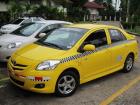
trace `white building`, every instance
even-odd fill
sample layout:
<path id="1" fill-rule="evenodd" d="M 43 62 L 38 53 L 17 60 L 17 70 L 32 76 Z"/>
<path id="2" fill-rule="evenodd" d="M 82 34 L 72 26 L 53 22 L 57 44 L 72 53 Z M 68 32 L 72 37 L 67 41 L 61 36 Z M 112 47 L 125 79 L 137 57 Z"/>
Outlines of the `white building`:
<path id="1" fill-rule="evenodd" d="M 0 12 L 7 12 L 8 10 L 8 5 L 6 3 L 2 2 L 0 2 Z"/>
<path id="2" fill-rule="evenodd" d="M 104 9 L 104 8 L 103 4 L 99 4 L 97 3 L 93 0 L 89 0 L 86 4 L 85 2 L 84 8 L 85 7 L 89 10 L 90 14 L 90 20 L 94 20 L 98 18 L 99 18 L 99 11 L 100 9 Z"/>

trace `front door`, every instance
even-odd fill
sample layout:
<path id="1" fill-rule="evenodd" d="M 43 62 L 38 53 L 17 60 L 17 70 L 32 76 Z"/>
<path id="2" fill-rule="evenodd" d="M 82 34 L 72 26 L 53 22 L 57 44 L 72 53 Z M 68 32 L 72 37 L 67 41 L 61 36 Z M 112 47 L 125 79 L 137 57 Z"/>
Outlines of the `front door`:
<path id="1" fill-rule="evenodd" d="M 83 52 L 83 56 L 85 54 L 87 55 L 83 57 L 81 59 L 81 67 L 84 72 L 84 78 L 90 80 L 90 78 L 92 79 L 94 75 L 98 74 L 105 71 L 109 69 L 110 65 L 111 57 L 110 59 L 110 54 L 108 50 L 108 42 L 107 38 L 108 40 L 106 33 L 104 29 L 100 29 L 102 30 L 98 30 L 89 35 L 85 40 L 82 45 L 83 46 L 87 44 L 91 44 L 95 45 L 96 48 L 94 53 L 94 51 L 91 52 L 93 53 Z"/>

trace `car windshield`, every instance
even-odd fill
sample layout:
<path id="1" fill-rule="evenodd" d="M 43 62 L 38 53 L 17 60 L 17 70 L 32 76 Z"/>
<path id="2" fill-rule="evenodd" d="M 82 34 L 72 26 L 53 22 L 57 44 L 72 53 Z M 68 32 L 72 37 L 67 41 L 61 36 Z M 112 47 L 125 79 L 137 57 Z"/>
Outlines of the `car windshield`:
<path id="1" fill-rule="evenodd" d="M 87 33 L 87 30 L 86 29 L 74 28 L 58 28 L 60 29 L 56 29 L 48 33 L 47 35 L 36 42 L 35 43 L 42 45 L 48 46 L 50 47 L 57 48 L 62 50 L 66 50 L 72 48 L 79 39 L 83 36 L 86 31 Z"/>
<path id="2" fill-rule="evenodd" d="M 29 36 L 33 34 L 38 30 L 44 26 L 46 24 L 42 23 L 31 23 L 27 24 L 23 26 L 12 32 L 12 34 L 22 36 Z"/>
<path id="3" fill-rule="evenodd" d="M 19 24 L 25 19 L 18 19 L 13 22 L 11 23 L 14 24 Z"/>

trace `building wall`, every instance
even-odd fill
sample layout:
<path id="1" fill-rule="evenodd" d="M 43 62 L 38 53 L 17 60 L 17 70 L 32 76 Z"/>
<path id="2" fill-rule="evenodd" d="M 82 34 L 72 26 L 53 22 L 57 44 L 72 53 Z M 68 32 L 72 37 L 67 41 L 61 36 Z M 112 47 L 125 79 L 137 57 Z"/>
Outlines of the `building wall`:
<path id="1" fill-rule="evenodd" d="M 91 14 L 95 15 L 99 15 L 99 11 L 96 9 L 88 9 L 90 13 Z"/>
<path id="2" fill-rule="evenodd" d="M 8 11 L 8 4 L 6 4 L 2 2 L 0 2 L 0 12 L 4 12 Z"/>
<path id="3" fill-rule="evenodd" d="M 99 13 L 98 9 L 88 9 L 90 13 L 90 20 L 94 20 L 98 18 L 99 17 Z"/>
<path id="4" fill-rule="evenodd" d="M 96 1 L 94 0 L 87 0 L 90 2 Z"/>

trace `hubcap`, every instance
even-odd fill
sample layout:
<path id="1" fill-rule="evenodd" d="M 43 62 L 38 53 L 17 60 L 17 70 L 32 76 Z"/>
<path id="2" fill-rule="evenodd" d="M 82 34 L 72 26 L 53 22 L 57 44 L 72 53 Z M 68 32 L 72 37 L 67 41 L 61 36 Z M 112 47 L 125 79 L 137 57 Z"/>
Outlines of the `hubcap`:
<path id="1" fill-rule="evenodd" d="M 59 80 L 58 85 L 58 90 L 63 94 L 68 94 L 72 92 L 75 88 L 76 84 L 75 78 L 73 76 L 67 75 L 65 76 L 64 76 Z"/>
<path id="2" fill-rule="evenodd" d="M 126 67 L 126 68 L 128 71 L 131 70 L 131 69 L 133 65 L 133 59 L 132 58 L 128 58 L 127 62 L 125 63 L 127 64 Z"/>

